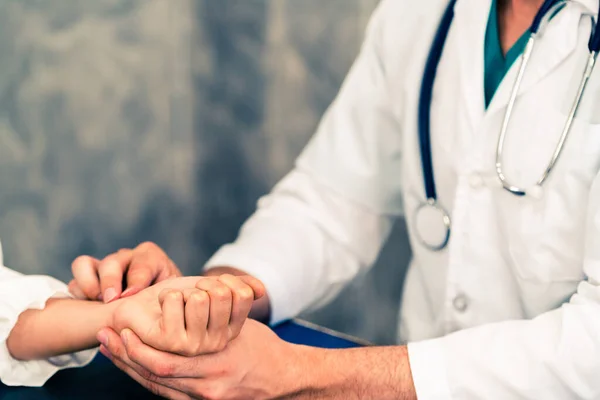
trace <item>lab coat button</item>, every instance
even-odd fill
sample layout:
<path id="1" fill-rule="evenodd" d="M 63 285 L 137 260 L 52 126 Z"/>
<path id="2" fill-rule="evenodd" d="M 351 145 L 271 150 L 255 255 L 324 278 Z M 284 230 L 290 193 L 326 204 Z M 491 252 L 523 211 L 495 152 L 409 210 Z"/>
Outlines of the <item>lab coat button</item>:
<path id="1" fill-rule="evenodd" d="M 460 312 L 464 312 L 467 310 L 468 306 L 468 301 L 465 295 L 461 294 L 460 294 L 455 297 L 453 301 L 453 305 L 456 310 Z"/>
<path id="2" fill-rule="evenodd" d="M 479 174 L 475 173 L 469 177 L 469 183 L 472 188 L 476 189 L 481 188 L 484 184 L 483 178 Z"/>

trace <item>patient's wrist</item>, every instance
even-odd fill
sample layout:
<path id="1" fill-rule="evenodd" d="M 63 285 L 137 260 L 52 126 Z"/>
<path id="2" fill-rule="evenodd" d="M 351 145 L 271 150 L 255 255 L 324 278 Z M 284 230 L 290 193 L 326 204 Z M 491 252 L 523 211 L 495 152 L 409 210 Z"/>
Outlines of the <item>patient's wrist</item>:
<path id="1" fill-rule="evenodd" d="M 24 311 L 11 331 L 6 343 L 10 354 L 16 359 L 25 360 L 42 359 L 62 354 L 70 353 L 94 347 L 98 345 L 96 338 L 97 332 L 112 323 L 112 316 L 118 304 L 113 303 L 105 304 L 98 302 L 72 299 L 68 298 L 49 299 L 42 310 L 32 309 Z"/>
<path id="2" fill-rule="evenodd" d="M 122 303 L 126 299 L 119 299 L 110 303 L 106 303 L 97 302 L 98 307 L 99 306 L 98 310 L 99 324 L 98 323 L 99 328 L 98 331 L 103 328 L 108 327 L 112 327 L 114 324 L 114 315 L 117 309 Z"/>

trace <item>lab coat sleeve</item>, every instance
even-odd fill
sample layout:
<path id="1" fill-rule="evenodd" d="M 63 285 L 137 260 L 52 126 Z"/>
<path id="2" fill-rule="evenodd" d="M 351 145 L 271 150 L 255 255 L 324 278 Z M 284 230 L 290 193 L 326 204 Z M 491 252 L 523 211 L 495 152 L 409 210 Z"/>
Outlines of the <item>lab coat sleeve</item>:
<path id="1" fill-rule="evenodd" d="M 258 211 L 244 224 L 237 240 L 219 250 L 205 267 L 228 266 L 240 269 L 258 278 L 265 284 L 271 303 L 271 322 L 275 323 L 290 318 L 307 309 L 319 306 L 336 295 L 346 282 L 373 264 L 382 245 L 389 234 L 393 216 L 401 213 L 401 202 L 399 176 L 400 134 L 387 97 L 386 69 L 380 51 L 385 28 L 381 22 L 382 16 L 395 1 L 384 0 L 372 18 L 360 55 L 351 70 L 338 96 L 324 117 L 315 135 L 298 160 L 295 169 L 277 185 L 270 194 L 259 201 Z"/>
<path id="2" fill-rule="evenodd" d="M 2 266 L 2 253 L 0 247 L 0 381 L 9 386 L 41 386 L 60 369 L 83 366 L 89 363 L 96 356 L 96 350 L 88 350 L 66 355 L 51 358 L 46 360 L 26 361 L 18 361 L 11 356 L 6 345 L 6 341 L 20 314 L 29 309 L 43 309 L 47 300 L 53 298 L 69 297 L 68 290 L 65 284 L 53 278 L 44 276 L 25 276 Z"/>
<path id="3" fill-rule="evenodd" d="M 309 173 L 296 169 L 281 181 L 270 194 L 260 200 L 257 211 L 244 225 L 236 242 L 220 249 L 206 264 L 207 269 L 219 266 L 231 266 L 250 274 L 263 282 L 267 290 L 271 304 L 271 322 L 276 323 L 295 316 L 305 310 L 321 306 L 336 295 L 347 282 L 373 264 L 382 245 L 388 236 L 392 226 L 392 219 L 387 216 L 378 215 L 348 200 L 316 182 Z"/>
<path id="4" fill-rule="evenodd" d="M 576 292 L 567 303 L 559 308 L 541 315 L 532 320 L 521 320 L 496 323 L 462 331 L 442 338 L 408 344 L 410 364 L 419 400 L 472 399 L 542 399 L 546 400 L 583 399 L 600 399 L 600 180 L 597 176 L 590 193 L 585 247 L 584 272 L 587 279 L 580 283 Z"/>

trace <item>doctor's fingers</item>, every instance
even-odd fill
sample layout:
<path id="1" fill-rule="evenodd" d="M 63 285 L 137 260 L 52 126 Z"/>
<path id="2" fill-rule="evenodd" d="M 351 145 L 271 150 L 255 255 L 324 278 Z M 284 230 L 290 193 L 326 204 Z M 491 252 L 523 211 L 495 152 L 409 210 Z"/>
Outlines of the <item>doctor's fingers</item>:
<path id="1" fill-rule="evenodd" d="M 251 309 L 254 301 L 262 297 L 266 294 L 265 288 L 261 281 L 249 275 L 237 276 L 229 274 L 224 274 L 219 276 L 212 276 L 199 280 L 196 284 L 196 288 L 204 290 L 209 294 L 210 300 L 210 316 L 208 328 L 210 333 L 213 334 L 227 330 L 228 334 L 228 340 L 236 337 Z"/>
<path id="2" fill-rule="evenodd" d="M 127 249 L 122 249 L 116 253 L 112 254 L 101 260 L 88 256 L 81 256 L 74 260 L 72 264 L 72 269 L 75 283 L 71 285 L 73 294 L 77 296 L 83 294 L 86 298 L 94 300 L 102 300 L 105 302 L 109 302 L 120 297 L 122 289 L 122 284 L 124 273 L 128 266 L 130 259 L 131 250 Z"/>
<path id="3" fill-rule="evenodd" d="M 218 280 L 228 286 L 232 293 L 232 301 L 229 325 L 229 334 L 227 338 L 228 341 L 232 340 L 238 336 L 250 312 L 255 300 L 264 297 L 265 289 L 261 281 L 249 276 L 242 276 L 238 277 L 232 275 L 227 274 L 219 276 Z"/>
<path id="4" fill-rule="evenodd" d="M 160 350 L 188 357 L 220 351 L 226 346 L 228 342 L 226 334 L 209 336 L 207 330 L 209 316 L 210 300 L 208 293 L 202 290 L 189 288 L 182 291 L 171 289 L 164 289 L 159 295 L 159 301 L 162 311 L 162 334 L 157 343 L 146 343 Z"/>
<path id="5" fill-rule="evenodd" d="M 150 242 L 145 242 L 133 249 L 132 256 L 127 274 L 127 287 L 122 296 L 130 296 L 154 284 L 170 278 L 183 276 L 175 264 L 159 246 Z"/>
<path id="6" fill-rule="evenodd" d="M 134 252 L 130 249 L 122 249 L 106 257 L 98 264 L 98 274 L 100 281 L 101 291 L 104 303 L 108 303 L 121 297 L 123 286 L 124 277 L 125 273 L 129 267 Z"/>
<path id="7" fill-rule="evenodd" d="M 207 293 L 198 289 L 188 289 L 183 290 L 177 289 L 164 289 L 158 294 L 158 299 L 161 310 L 160 329 L 156 335 L 143 336 L 144 343 L 158 350 L 183 356 L 190 357 L 214 351 L 215 344 L 210 342 L 207 337 L 207 329 L 209 310 L 209 297 Z"/>
<path id="8" fill-rule="evenodd" d="M 210 366 L 215 364 L 210 358 L 203 364 L 198 357 L 185 357 L 157 350 L 147 345 L 133 332 L 128 329 L 123 330 L 120 337 L 113 330 L 109 329 L 106 348 L 108 357 L 115 362 L 119 361 L 142 377 L 146 380 L 183 393 L 198 394 L 206 390 L 206 382 L 202 379 L 210 374 L 217 374 Z"/>
<path id="9" fill-rule="evenodd" d="M 193 398 L 184 393 L 162 385 L 156 382 L 147 379 L 138 371 L 127 364 L 116 358 L 112 358 L 105 354 L 117 367 L 128 375 L 139 384 L 152 393 L 166 399 L 177 400 L 191 400 Z M 107 352 L 101 348 L 101 352 Z"/>
<path id="10" fill-rule="evenodd" d="M 227 285 L 212 277 L 206 277 L 200 279 L 196 284 L 196 288 L 205 291 L 209 297 L 209 318 L 207 326 L 207 333 L 211 340 L 225 341 L 223 345 L 226 345 L 229 334 L 229 324 L 232 311 L 233 295 L 232 290 Z"/>
<path id="11" fill-rule="evenodd" d="M 192 400 L 192 398 L 186 394 L 182 392 L 167 386 L 165 386 L 157 382 L 160 378 L 153 375 L 127 358 L 125 362 L 121 357 L 114 356 L 104 345 L 100 345 L 100 352 L 109 359 L 121 370 L 128 375 L 139 384 L 154 394 L 172 400 Z"/>
<path id="12" fill-rule="evenodd" d="M 209 352 L 219 351 L 221 348 L 221 343 L 207 343 L 207 328 L 209 319 L 210 301 L 209 295 L 204 291 L 197 289 L 186 289 L 184 292 L 185 305 L 184 309 L 185 319 L 185 324 L 187 347 L 187 356 L 193 356 Z"/>
<path id="13" fill-rule="evenodd" d="M 80 256 L 73 261 L 71 267 L 74 279 L 69 285 L 69 289 L 74 296 L 78 298 L 84 299 L 99 300 L 101 297 L 101 292 L 100 283 L 97 271 L 100 260 L 89 256 Z"/>
<path id="14" fill-rule="evenodd" d="M 73 279 L 69 282 L 68 287 L 69 292 L 74 298 L 78 299 L 82 299 L 84 300 L 88 299 L 87 295 L 84 293 L 78 285 L 76 280 L 74 279 Z"/>
<path id="15" fill-rule="evenodd" d="M 186 355 L 188 346 L 185 323 L 184 310 L 184 303 L 183 294 L 180 290 L 172 289 L 164 289 L 159 295 L 159 301 L 162 311 L 162 332 L 158 349 L 165 351 Z M 153 343 L 147 343 L 153 345 Z"/>

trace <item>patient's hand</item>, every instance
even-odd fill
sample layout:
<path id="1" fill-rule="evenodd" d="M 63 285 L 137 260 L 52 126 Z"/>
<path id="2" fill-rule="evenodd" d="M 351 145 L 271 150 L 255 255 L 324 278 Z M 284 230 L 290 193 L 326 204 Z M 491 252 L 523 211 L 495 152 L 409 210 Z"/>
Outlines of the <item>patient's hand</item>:
<path id="1" fill-rule="evenodd" d="M 112 323 L 111 327 L 118 333 L 127 328 L 131 329 L 139 335 L 147 343 L 152 342 L 154 347 L 163 350 L 167 350 L 166 346 L 161 346 L 162 342 L 161 337 L 163 333 L 162 309 L 161 292 L 171 289 L 191 289 L 195 288 L 195 284 L 202 278 L 199 277 L 187 277 L 168 280 L 147 288 L 132 296 L 118 301 L 119 304 L 113 314 Z M 204 306 L 209 308 L 209 303 Z"/>
<path id="2" fill-rule="evenodd" d="M 227 343 L 237 337 L 247 317 L 254 299 L 260 297 L 265 293 L 261 283 L 250 277 L 238 277 L 226 276 L 226 280 L 221 277 L 186 277 L 167 280 L 150 287 L 129 298 L 121 299 L 113 315 L 111 327 L 118 333 L 127 328 L 135 332 L 144 343 L 157 349 L 186 356 L 192 356 L 221 351 L 226 347 Z M 182 332 L 177 321 L 185 320 L 186 329 Z"/>

